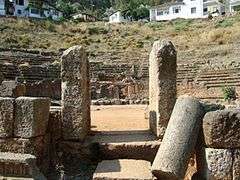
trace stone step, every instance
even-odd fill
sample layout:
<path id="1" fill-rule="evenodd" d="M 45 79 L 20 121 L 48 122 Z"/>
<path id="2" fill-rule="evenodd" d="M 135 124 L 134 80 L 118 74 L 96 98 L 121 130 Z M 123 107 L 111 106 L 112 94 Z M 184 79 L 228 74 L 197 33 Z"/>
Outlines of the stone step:
<path id="1" fill-rule="evenodd" d="M 209 85 L 220 84 L 224 85 L 227 84 L 234 84 L 238 85 L 240 83 L 240 79 L 234 79 L 232 80 L 216 80 L 206 81 L 202 81 L 200 82 L 204 82 L 205 85 Z M 197 82 L 199 82 L 198 80 Z"/>
<path id="2" fill-rule="evenodd" d="M 151 171 L 151 163 L 147 161 L 143 160 L 139 160 L 121 159 L 118 159 L 114 160 L 106 160 L 99 163 L 93 175 L 93 180 L 151 180 L 155 179 L 152 174 Z"/>
<path id="3" fill-rule="evenodd" d="M 0 152 L 0 175 L 7 178 L 7 179 L 11 177 L 16 177 L 25 179 L 27 178 L 31 178 L 35 179 L 44 180 L 46 179 L 40 172 L 36 165 L 36 157 L 30 154 L 23 154 L 7 152 Z"/>
<path id="4" fill-rule="evenodd" d="M 240 83 L 219 83 L 221 84 L 216 83 L 214 84 L 212 83 L 205 86 L 208 88 L 218 88 L 228 86 L 233 87 L 240 86 Z"/>
<path id="5" fill-rule="evenodd" d="M 214 81 L 223 80 L 221 81 L 227 80 L 225 81 L 238 80 L 239 78 L 240 77 L 232 76 L 230 77 L 214 77 L 202 78 L 198 78 L 197 81 Z"/>
<path id="6" fill-rule="evenodd" d="M 100 156 L 102 160 L 120 159 L 135 159 L 142 160 L 153 161 L 158 149 L 160 145 L 160 141 L 157 140 L 155 136 L 148 131 L 128 131 L 124 132 L 106 132 L 98 133 L 94 136 L 91 136 L 85 141 L 91 144 L 93 144 L 97 143 L 99 147 L 100 155 Z"/>

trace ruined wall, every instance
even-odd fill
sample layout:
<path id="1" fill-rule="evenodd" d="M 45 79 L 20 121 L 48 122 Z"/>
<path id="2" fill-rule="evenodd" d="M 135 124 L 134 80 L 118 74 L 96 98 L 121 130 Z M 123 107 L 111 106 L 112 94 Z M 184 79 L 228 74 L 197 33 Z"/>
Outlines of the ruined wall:
<path id="1" fill-rule="evenodd" d="M 7 98 L 0 97 L 0 107 L 1 111 L 0 116 L 0 152 L 6 152 L 26 154 L 31 154 L 36 156 L 37 165 L 39 166 L 42 172 L 47 172 L 49 168 L 49 158 L 48 153 L 49 141 L 49 137 L 47 131 L 49 116 L 50 99 L 46 98 L 21 97 L 17 98 Z"/>
<path id="2" fill-rule="evenodd" d="M 232 180 L 236 180 L 240 179 L 240 140 L 239 142 L 240 134 L 240 111 L 236 109 L 230 110 L 225 109 L 216 111 L 208 112 L 203 119 L 202 132 L 200 141 L 201 143 L 196 147 L 197 151 L 198 175 L 202 178 L 219 180 L 221 179 Z"/>

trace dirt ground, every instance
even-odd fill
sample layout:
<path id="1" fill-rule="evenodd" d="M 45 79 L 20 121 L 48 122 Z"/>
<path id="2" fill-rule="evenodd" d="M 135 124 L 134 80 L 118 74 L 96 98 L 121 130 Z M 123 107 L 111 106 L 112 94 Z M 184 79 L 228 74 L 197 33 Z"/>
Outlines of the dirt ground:
<path id="1" fill-rule="evenodd" d="M 92 106 L 91 109 L 92 130 L 95 131 L 125 131 L 144 130 L 148 130 L 149 128 L 149 123 L 148 119 L 145 118 L 146 108 L 147 110 L 147 105 L 113 105 L 111 106 Z M 196 171 L 195 162 L 194 158 L 191 158 L 188 169 L 186 173 L 184 180 L 190 180 L 192 176 Z"/>
<path id="2" fill-rule="evenodd" d="M 148 105 L 113 105 L 111 106 L 92 106 L 91 109 L 92 130 L 95 131 L 118 131 L 139 130 L 148 130 L 149 128 L 149 123 L 148 119 L 145 119 L 145 114 L 147 106 Z"/>

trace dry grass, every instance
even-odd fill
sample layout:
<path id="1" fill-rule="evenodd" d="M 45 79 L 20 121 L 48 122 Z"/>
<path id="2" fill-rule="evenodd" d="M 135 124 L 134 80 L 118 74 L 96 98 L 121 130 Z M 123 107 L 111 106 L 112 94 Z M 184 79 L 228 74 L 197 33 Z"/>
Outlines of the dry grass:
<path id="1" fill-rule="evenodd" d="M 236 44 L 240 42 L 240 16 L 236 15 L 235 17 L 226 17 L 225 19 L 209 20 L 181 20 L 181 19 L 170 22 L 138 23 L 119 24 L 111 25 L 103 22 L 89 23 L 76 23 L 72 22 L 56 23 L 48 21 L 41 21 L 22 19 L 17 20 L 0 18 L 0 44 L 4 47 L 31 48 L 48 49 L 55 50 L 62 48 L 67 48 L 71 46 L 80 44 L 86 47 L 90 52 L 90 54 L 97 54 L 97 52 L 113 50 L 111 51 L 120 51 L 133 52 L 144 51 L 148 53 L 154 40 L 167 38 L 173 41 L 179 51 L 193 51 L 201 49 L 205 52 L 211 46 L 220 47 L 221 45 Z"/>

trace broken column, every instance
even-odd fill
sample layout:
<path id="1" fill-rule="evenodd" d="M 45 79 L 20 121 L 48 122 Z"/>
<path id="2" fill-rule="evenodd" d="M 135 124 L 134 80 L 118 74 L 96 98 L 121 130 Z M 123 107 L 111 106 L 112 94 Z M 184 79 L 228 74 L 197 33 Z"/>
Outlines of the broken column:
<path id="1" fill-rule="evenodd" d="M 13 131 L 14 115 L 14 99 L 12 98 L 4 98 L 0 97 L 0 138 L 5 138 L 14 136 L 13 135 Z"/>
<path id="2" fill-rule="evenodd" d="M 174 45 L 169 41 L 164 40 L 162 41 L 156 41 L 153 46 L 152 50 L 150 54 L 149 63 L 150 63 L 149 70 L 149 113 L 150 111 L 149 118 L 150 128 L 158 137 L 162 138 L 166 129 L 169 120 L 176 100 L 176 73 L 177 63 L 176 65 L 177 54 Z"/>
<path id="3" fill-rule="evenodd" d="M 87 57 L 87 53 L 85 51 L 82 46 L 75 46 L 70 48 L 63 53 L 62 60 L 62 67 L 61 71 L 62 81 L 62 116 L 63 140 L 83 140 L 90 130 L 90 103 L 89 80 L 89 65 Z"/>
<path id="4" fill-rule="evenodd" d="M 197 139 L 202 117 L 204 112 L 202 107 L 199 101 L 193 97 L 187 96 L 180 96 L 177 100 L 175 105 L 167 128 L 160 147 L 153 163 L 152 168 L 152 172 L 157 178 L 162 179 L 183 179 L 185 175 L 188 165 L 189 160 L 194 149 Z"/>

